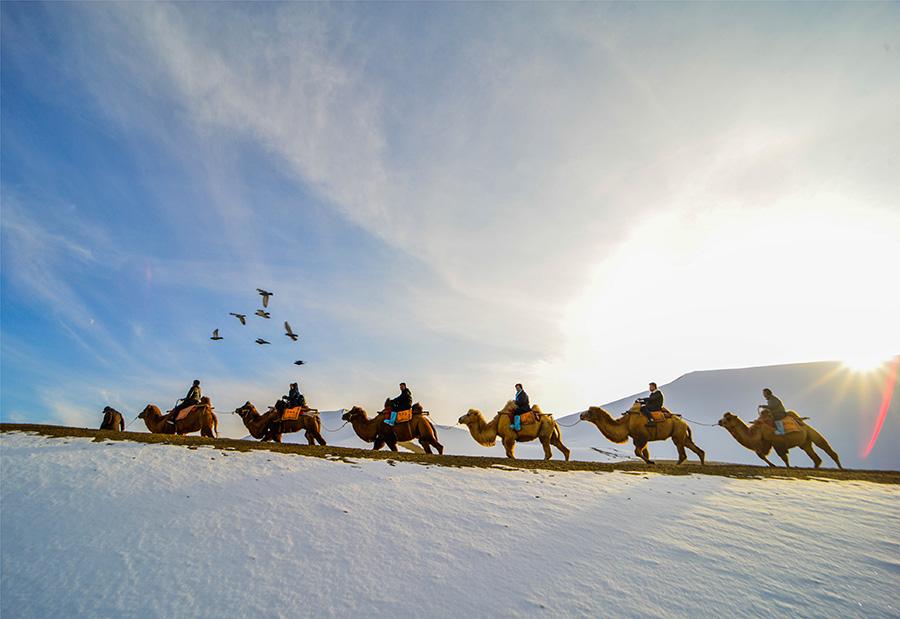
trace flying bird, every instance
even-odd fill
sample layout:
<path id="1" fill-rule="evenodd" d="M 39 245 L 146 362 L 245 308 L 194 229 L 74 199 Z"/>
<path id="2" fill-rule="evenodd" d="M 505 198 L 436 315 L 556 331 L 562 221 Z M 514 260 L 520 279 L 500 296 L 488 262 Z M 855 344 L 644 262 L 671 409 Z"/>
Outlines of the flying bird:
<path id="1" fill-rule="evenodd" d="M 268 306 L 269 297 L 275 294 L 260 288 L 257 288 L 257 292 L 262 296 L 263 308 Z"/>
<path id="2" fill-rule="evenodd" d="M 260 345 L 270 344 L 271 343 L 261 338 L 257 338 L 254 342 Z"/>
<path id="3" fill-rule="evenodd" d="M 298 341 L 298 335 L 292 331 L 291 327 L 287 321 L 286 322 L 285 320 L 284 325 L 286 331 L 285 335 L 290 338 L 294 341 Z"/>
<path id="4" fill-rule="evenodd" d="M 213 331 L 212 337 L 211 335 L 210 339 L 213 340 L 221 340 L 224 338 L 220 336 L 219 335 L 219 330 L 218 328 Z"/>
<path id="5" fill-rule="evenodd" d="M 258 309 L 255 313 L 255 315 L 268 319 L 271 317 L 270 313 L 262 309 Z"/>
<path id="6" fill-rule="evenodd" d="M 306 363 L 302 360 L 298 360 L 294 362 L 294 364 L 300 366 L 305 364 Z"/>
<path id="7" fill-rule="evenodd" d="M 229 315 L 235 316 L 241 323 L 242 325 L 246 325 L 246 316 L 247 315 L 230 312 Z"/>

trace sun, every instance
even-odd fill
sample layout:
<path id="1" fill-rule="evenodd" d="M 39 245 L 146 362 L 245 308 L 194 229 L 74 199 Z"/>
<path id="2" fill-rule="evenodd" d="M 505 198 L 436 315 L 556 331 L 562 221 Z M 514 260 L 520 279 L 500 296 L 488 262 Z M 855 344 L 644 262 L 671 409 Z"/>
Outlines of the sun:
<path id="1" fill-rule="evenodd" d="M 843 365 L 854 372 L 863 373 L 870 372 L 880 368 L 890 360 L 889 356 L 882 354 L 868 353 L 870 354 L 861 353 L 848 356 L 843 359 Z"/>

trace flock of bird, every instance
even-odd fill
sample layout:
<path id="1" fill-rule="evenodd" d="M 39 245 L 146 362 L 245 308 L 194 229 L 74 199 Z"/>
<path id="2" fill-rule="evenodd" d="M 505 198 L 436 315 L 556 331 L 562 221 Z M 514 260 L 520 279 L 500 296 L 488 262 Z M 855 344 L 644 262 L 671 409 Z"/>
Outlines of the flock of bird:
<path id="1" fill-rule="evenodd" d="M 269 298 L 275 294 L 257 287 L 257 292 L 262 298 L 262 302 L 263 308 L 257 309 L 255 315 L 265 319 L 271 319 L 271 314 L 266 309 L 269 303 Z M 298 341 L 299 335 L 293 331 L 288 321 L 284 321 L 284 327 L 285 331 L 284 335 L 289 338 L 294 342 Z M 244 327 L 247 323 L 247 315 L 233 312 L 229 312 L 229 315 L 234 316 Z M 219 333 L 219 328 L 213 330 L 210 339 L 216 341 L 224 339 Z M 255 343 L 259 345 L 267 345 L 272 343 L 262 338 L 256 338 Z M 304 365 L 304 360 L 293 361 L 295 365 Z"/>

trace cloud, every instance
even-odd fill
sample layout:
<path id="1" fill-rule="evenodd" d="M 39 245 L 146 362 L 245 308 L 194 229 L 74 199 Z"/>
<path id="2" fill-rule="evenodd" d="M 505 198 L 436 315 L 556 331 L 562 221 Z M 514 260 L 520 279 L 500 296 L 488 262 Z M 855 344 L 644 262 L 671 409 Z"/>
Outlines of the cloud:
<path id="1" fill-rule="evenodd" d="M 847 223 L 858 201 L 871 216 L 853 242 L 863 246 L 874 230 L 896 195 L 897 130 L 895 60 L 877 41 L 890 36 L 895 7 L 832 7 L 827 11 L 765 6 L 496 5 L 398 5 L 383 13 L 355 5 L 268 5 L 264 11 L 232 4 L 211 12 L 203 4 L 69 5 L 59 19 L 68 68 L 136 153 L 153 144 L 182 167 L 197 199 L 187 199 L 148 172 L 149 209 L 166 219 L 182 245 L 201 230 L 206 244 L 194 254 L 145 249 L 159 290 L 204 292 L 212 304 L 263 279 L 279 289 L 284 306 L 334 321 L 334 341 L 346 336 L 346 363 L 330 360 L 322 366 L 354 377 L 357 397 L 373 398 L 384 377 L 417 368 L 423 382 L 453 408 L 469 397 L 499 397 L 522 374 L 556 396 L 586 392 L 567 377 L 584 384 L 602 380 L 590 356 L 599 332 L 605 351 L 645 345 L 660 317 L 656 307 L 631 301 L 652 289 L 649 273 L 668 273 L 685 281 L 666 290 L 690 292 L 694 305 L 718 307 L 707 268 L 684 269 L 667 261 L 702 261 L 689 244 L 710 248 L 707 236 L 765 232 L 759 221 L 816 217 L 817 203 L 827 220 Z M 644 369 L 640 358 L 618 361 L 610 397 L 630 389 L 642 370 L 664 375 L 741 358 L 758 358 L 753 344 L 736 342 L 734 357 L 709 346 L 684 360 L 677 351 L 692 344 L 687 334 L 659 364 Z M 350 223 L 313 264 L 306 246 L 315 234 L 285 223 L 322 205 Z M 179 351 L 208 329 L 194 318 L 159 339 L 158 357 L 189 373 L 212 355 L 182 361 Z M 43 260 L 44 294 L 56 294 L 59 264 Z M 832 234 L 798 235 L 796 251 L 821 256 L 815 245 Z M 329 398 L 345 399 L 347 381 L 321 374 Z M 260 202 L 257 185 L 284 181 L 276 200 Z M 443 385 L 452 379 L 468 386 L 465 395 Z M 91 259 L 63 246 L 76 264 Z M 141 321 L 145 339 L 162 332 Z M 797 357 L 815 352 L 800 341 Z M 631 274 L 627 283 L 609 269 Z"/>

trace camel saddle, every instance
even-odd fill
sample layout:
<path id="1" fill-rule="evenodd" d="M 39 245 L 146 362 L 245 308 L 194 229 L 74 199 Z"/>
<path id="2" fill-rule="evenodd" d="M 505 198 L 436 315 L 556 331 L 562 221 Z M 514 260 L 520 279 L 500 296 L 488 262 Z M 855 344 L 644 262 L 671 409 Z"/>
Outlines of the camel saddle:
<path id="1" fill-rule="evenodd" d="M 406 410 L 397 412 L 396 423 L 401 423 L 410 421 L 412 419 L 413 413 L 412 409 L 408 409 Z"/>
<path id="2" fill-rule="evenodd" d="M 198 408 L 208 406 L 205 404 L 200 404 L 196 405 L 189 406 L 179 411 L 175 419 L 176 422 L 184 419 L 196 409 Z M 171 414 L 172 410 L 168 412 Z"/>
<path id="3" fill-rule="evenodd" d="M 784 427 L 784 433 L 788 434 L 792 432 L 796 432 L 801 430 L 801 425 L 805 425 L 801 421 L 791 415 L 788 415 L 782 419 Z M 771 428 L 775 429 L 775 422 L 773 417 L 767 414 L 759 417 L 755 423 L 763 423 Z"/>
<path id="4" fill-rule="evenodd" d="M 514 419 L 516 415 L 520 415 L 520 422 L 522 426 L 538 422 L 540 421 L 540 414 L 532 410 L 527 412 L 519 413 L 513 412 L 508 414 L 508 416 L 510 423 L 514 423 Z"/>
<path id="5" fill-rule="evenodd" d="M 660 411 L 651 411 L 650 413 L 654 422 L 662 422 L 674 415 L 671 412 L 664 408 Z"/>

